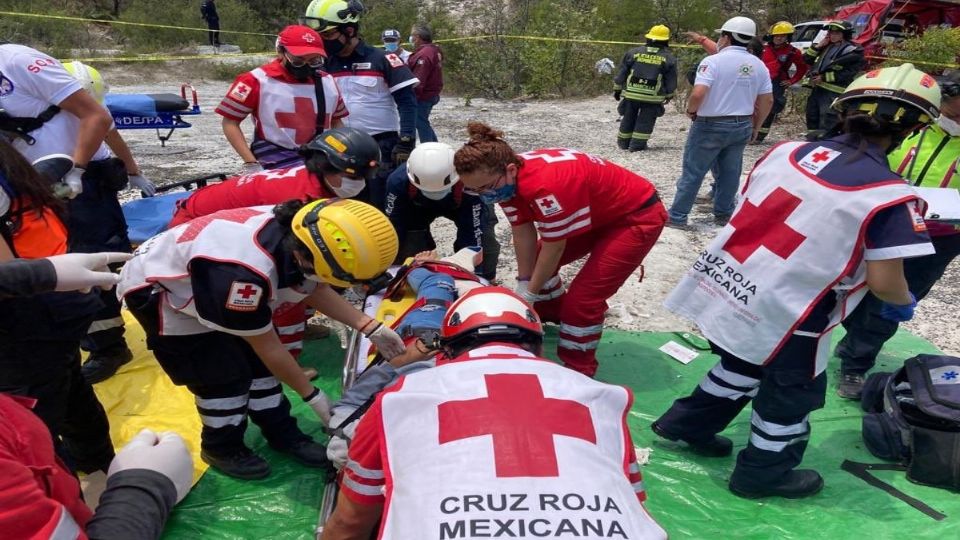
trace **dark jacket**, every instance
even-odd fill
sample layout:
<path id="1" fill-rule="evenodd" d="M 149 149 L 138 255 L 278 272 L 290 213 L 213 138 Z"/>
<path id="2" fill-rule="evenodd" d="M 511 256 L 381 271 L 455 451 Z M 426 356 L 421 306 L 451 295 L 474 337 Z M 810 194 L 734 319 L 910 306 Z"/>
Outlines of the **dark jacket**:
<path id="1" fill-rule="evenodd" d="M 418 101 L 426 101 L 439 96 L 443 88 L 442 62 L 444 57 L 438 46 L 432 43 L 425 43 L 410 55 L 408 59 L 408 65 L 420 82 L 414 89 Z"/>

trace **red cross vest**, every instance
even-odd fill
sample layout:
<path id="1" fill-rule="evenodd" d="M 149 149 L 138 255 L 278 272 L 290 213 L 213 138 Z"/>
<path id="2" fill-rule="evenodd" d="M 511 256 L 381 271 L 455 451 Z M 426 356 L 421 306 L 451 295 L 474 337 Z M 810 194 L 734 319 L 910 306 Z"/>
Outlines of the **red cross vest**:
<path id="1" fill-rule="evenodd" d="M 704 250 L 665 301 L 665 307 L 695 322 L 704 336 L 740 359 L 760 366 L 776 354 L 820 300 L 832 289 L 839 299 L 826 330 L 814 336 L 820 339 L 814 374 L 825 370 L 831 329 L 857 305 L 865 293 L 864 236 L 868 222 L 878 211 L 917 198 L 912 188 L 891 172 L 890 179 L 853 187 L 832 185 L 814 175 L 829 161 L 849 158 L 839 151 L 825 148 L 815 150 L 798 162 L 793 153 L 808 142 L 787 142 L 776 147 L 754 167 L 742 192 L 739 204 L 730 222 Z"/>
<path id="2" fill-rule="evenodd" d="M 244 336 L 244 332 L 206 326 L 198 316 L 194 302 L 194 294 L 203 294 L 202 290 L 194 291 L 188 271 L 192 260 L 202 258 L 239 264 L 262 276 L 271 286 L 269 291 L 263 291 L 273 310 L 299 302 L 310 294 L 312 286 L 307 282 L 300 288 L 278 288 L 279 278 L 275 261 L 259 243 L 256 237 L 262 228 L 273 219 L 272 206 L 255 207 L 224 210 L 195 219 L 151 238 L 137 248 L 132 259 L 123 266 L 120 282 L 117 286 L 117 295 L 121 299 L 129 293 L 149 286 L 158 285 L 162 287 L 160 335 L 191 335 L 216 331 L 223 331 Z M 247 332 L 255 335 L 263 330 Z"/>
<path id="3" fill-rule="evenodd" d="M 305 83 L 293 83 L 272 78 L 261 67 L 250 71 L 259 84 L 259 102 L 256 115 L 257 129 L 264 139 L 284 148 L 295 149 L 313 138 L 316 128 L 317 103 L 315 86 L 312 80 Z M 333 114 L 337 109 L 340 92 L 332 76 L 323 72 L 321 79 L 324 91 L 325 110 L 324 129 L 329 129 Z M 277 114 L 289 116 L 290 123 L 303 122 L 303 128 L 298 136 L 296 129 L 284 122 L 278 122 Z M 298 119 L 294 120 L 296 114 Z"/>
<path id="4" fill-rule="evenodd" d="M 625 420 L 633 398 L 627 389 L 598 382 L 513 346 L 487 345 L 443 365 L 408 376 L 382 395 L 382 444 L 386 500 L 380 538 L 398 540 L 429 538 L 475 538 L 480 536 L 534 538 L 543 536 L 648 539 L 666 539 L 666 533 L 646 512 L 628 478 L 629 461 Z"/>

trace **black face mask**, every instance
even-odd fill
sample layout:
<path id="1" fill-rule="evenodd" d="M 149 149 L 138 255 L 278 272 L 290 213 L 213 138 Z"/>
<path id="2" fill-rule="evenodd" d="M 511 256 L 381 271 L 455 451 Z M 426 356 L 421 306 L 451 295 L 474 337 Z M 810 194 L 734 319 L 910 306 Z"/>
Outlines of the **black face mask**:
<path id="1" fill-rule="evenodd" d="M 315 70 L 316 68 L 310 66 L 308 63 L 301 66 L 293 66 L 288 60 L 284 59 L 283 64 L 284 68 L 296 79 L 300 81 L 304 81 L 308 79 Z"/>
<path id="2" fill-rule="evenodd" d="M 337 56 L 346 46 L 339 38 L 332 40 L 322 39 L 324 48 L 329 56 Z"/>

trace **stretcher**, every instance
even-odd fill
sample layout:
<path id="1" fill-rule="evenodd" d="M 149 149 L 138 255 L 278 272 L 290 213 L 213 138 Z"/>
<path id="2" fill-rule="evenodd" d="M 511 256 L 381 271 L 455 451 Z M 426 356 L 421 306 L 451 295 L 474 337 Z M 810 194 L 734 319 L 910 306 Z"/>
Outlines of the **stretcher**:
<path id="1" fill-rule="evenodd" d="M 217 173 L 164 184 L 157 187 L 157 196 L 132 200 L 122 205 L 122 209 L 128 228 L 128 235 L 132 244 L 136 246 L 166 229 L 168 224 L 172 218 L 178 201 L 190 196 L 193 190 L 207 185 L 209 181 L 215 179 L 222 181 L 228 177 L 223 173 Z M 174 191 L 181 188 L 185 191 Z"/>
<path id="2" fill-rule="evenodd" d="M 169 140 L 176 129 L 191 128 L 192 124 L 184 120 L 184 116 L 201 115 L 196 89 L 186 83 L 181 85 L 179 95 L 171 93 L 143 94 L 106 94 L 105 104 L 112 116 L 117 129 L 155 129 L 162 146 Z M 187 90 L 191 91 L 192 103 L 188 101 Z M 161 134 L 161 130 L 167 130 L 165 134 Z"/>

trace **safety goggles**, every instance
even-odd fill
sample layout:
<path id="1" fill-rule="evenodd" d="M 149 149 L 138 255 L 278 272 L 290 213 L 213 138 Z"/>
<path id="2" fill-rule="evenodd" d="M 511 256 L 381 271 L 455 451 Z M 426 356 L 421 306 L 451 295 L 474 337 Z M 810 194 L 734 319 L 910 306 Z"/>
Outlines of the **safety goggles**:
<path id="1" fill-rule="evenodd" d="M 493 194 L 497 188 L 501 187 L 506 182 L 506 172 L 505 172 L 494 181 L 484 186 L 476 188 L 470 188 L 464 187 L 463 192 L 469 195 L 478 197 L 487 194 Z"/>
<path id="2" fill-rule="evenodd" d="M 321 68 L 324 64 L 324 60 L 323 56 L 318 56 L 308 61 L 302 57 L 292 55 L 285 50 L 283 54 L 290 64 L 295 67 L 299 67 L 308 66 L 312 68 Z"/>
<path id="3" fill-rule="evenodd" d="M 325 200 L 311 209 L 303 219 L 302 226 L 308 230 L 322 257 L 329 267 L 334 278 L 363 288 L 369 291 L 377 291 L 385 287 L 390 281 L 391 277 L 385 272 L 369 279 L 359 279 L 345 269 L 338 263 L 323 239 L 319 229 L 319 215 L 322 209 L 333 202 L 341 200 L 335 198 Z"/>
<path id="4" fill-rule="evenodd" d="M 301 17 L 298 21 L 301 25 L 306 26 L 322 34 L 331 30 L 335 30 L 339 23 L 338 23 L 320 18 L 310 17 Z"/>

